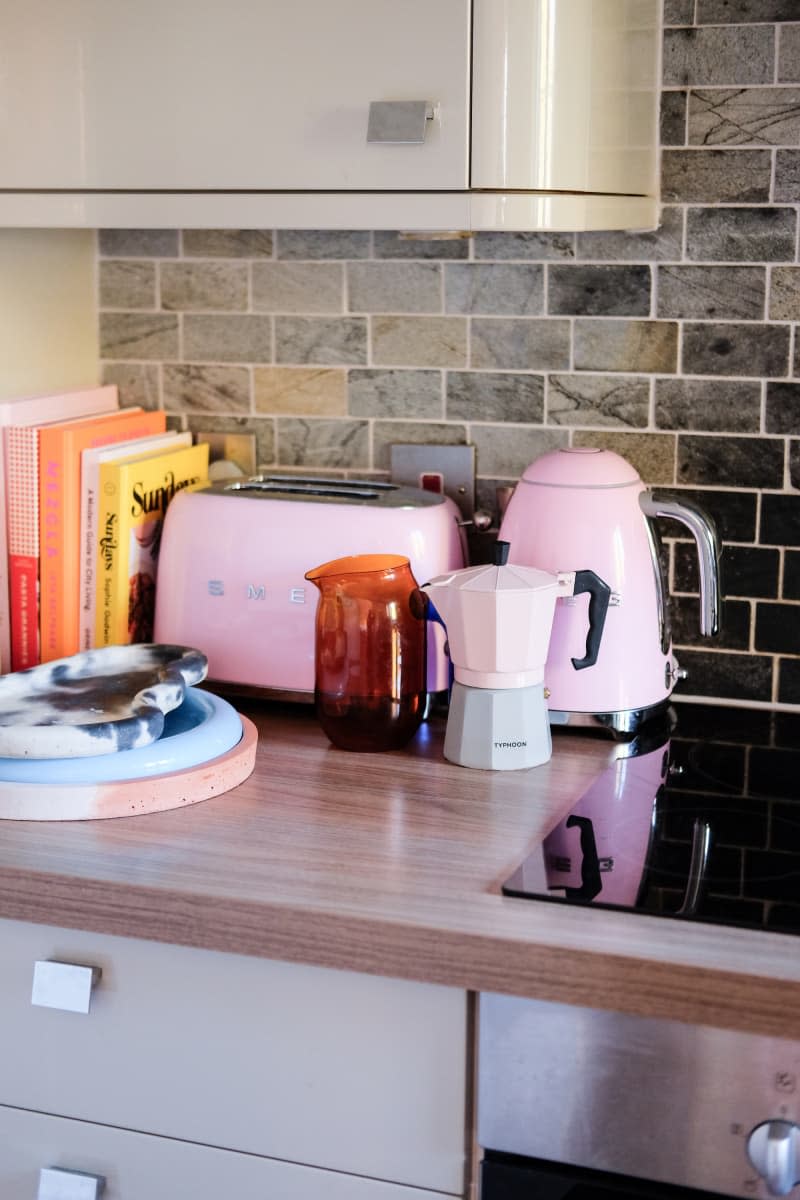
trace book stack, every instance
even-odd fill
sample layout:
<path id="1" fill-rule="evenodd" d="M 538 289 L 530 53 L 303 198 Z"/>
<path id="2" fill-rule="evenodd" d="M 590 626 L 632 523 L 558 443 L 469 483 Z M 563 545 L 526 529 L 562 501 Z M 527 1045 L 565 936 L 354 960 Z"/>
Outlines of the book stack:
<path id="1" fill-rule="evenodd" d="M 175 491 L 207 482 L 209 446 L 191 444 L 191 433 L 167 432 L 164 412 L 120 407 L 116 386 L 100 386 L 78 391 L 0 401 L 0 672 L 16 671 L 98 646 L 151 640 L 160 526 L 166 508 Z"/>

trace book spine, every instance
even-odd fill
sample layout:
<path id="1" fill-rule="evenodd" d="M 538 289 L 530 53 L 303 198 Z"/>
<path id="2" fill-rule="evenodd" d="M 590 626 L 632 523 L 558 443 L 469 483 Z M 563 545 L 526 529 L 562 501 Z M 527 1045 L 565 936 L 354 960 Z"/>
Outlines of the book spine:
<path id="1" fill-rule="evenodd" d="M 9 597 L 11 644 L 11 669 L 15 671 L 34 666 L 40 661 L 38 619 L 39 547 L 39 510 L 38 429 L 34 427 L 11 427 L 5 431 L 5 459 L 7 491 Z"/>
<path id="2" fill-rule="evenodd" d="M 63 458 L 49 445 L 45 435 L 40 434 L 39 475 L 40 582 L 39 593 L 39 629 L 41 662 L 46 662 L 72 652 L 61 648 L 61 610 L 65 593 L 59 586 L 62 562 L 64 555 L 64 537 Z"/>
<path id="3" fill-rule="evenodd" d="M 96 548 L 97 544 L 97 495 L 99 472 L 99 464 L 94 463 L 83 469 L 82 478 L 82 495 L 80 525 L 80 552 L 81 560 L 79 578 L 79 650 L 84 651 L 91 649 L 94 645 L 96 600 L 95 589 Z"/>
<path id="4" fill-rule="evenodd" d="M 98 647 L 114 644 L 114 602 L 118 588 L 116 584 L 118 574 L 122 568 L 123 548 L 120 537 L 120 495 L 119 472 L 112 463 L 100 466 L 98 482 L 98 497 L 102 497 L 102 502 L 99 506 L 97 523 L 94 645 Z"/>
<path id="5" fill-rule="evenodd" d="M 11 652 L 8 550 L 6 512 L 5 498 L 6 492 L 5 458 L 2 445 L 2 434 L 0 430 L 0 673 L 5 673 L 11 670 Z"/>

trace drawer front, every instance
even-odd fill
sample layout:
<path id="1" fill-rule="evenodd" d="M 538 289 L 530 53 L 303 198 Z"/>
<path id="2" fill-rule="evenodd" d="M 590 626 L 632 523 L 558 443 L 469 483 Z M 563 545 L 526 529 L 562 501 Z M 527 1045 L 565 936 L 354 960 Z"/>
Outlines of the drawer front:
<path id="1" fill-rule="evenodd" d="M 93 1194 L 92 1176 L 103 1180 L 102 1200 L 174 1200 L 177 1196 L 200 1200 L 264 1200 L 271 1196 L 286 1200 L 418 1200 L 435 1200 L 435 1194 L 389 1183 L 277 1161 L 45 1115 L 0 1107 L 0 1194 L 4 1200 L 36 1200 L 43 1168 L 48 1172 L 52 1195 L 59 1194 L 66 1200 Z"/>
<path id="2" fill-rule="evenodd" d="M 0 1103 L 458 1194 L 463 1188 L 466 1048 L 466 995 L 456 989 L 0 920 Z M 45 959 L 101 969 L 99 981 L 91 988 L 88 1014 L 31 1004 L 35 962 Z M 53 1001 L 52 970 L 45 970 L 51 987 L 44 995 Z"/>

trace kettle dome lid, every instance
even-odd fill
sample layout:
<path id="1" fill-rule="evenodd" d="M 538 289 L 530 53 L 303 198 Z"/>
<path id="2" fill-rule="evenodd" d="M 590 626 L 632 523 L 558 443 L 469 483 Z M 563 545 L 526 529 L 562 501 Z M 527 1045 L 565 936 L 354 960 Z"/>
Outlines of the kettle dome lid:
<path id="1" fill-rule="evenodd" d="M 625 486 L 642 481 L 632 465 L 613 451 L 590 447 L 573 447 L 559 449 L 545 453 L 531 463 L 524 472 L 522 480 L 529 483 L 557 486 L 598 487 L 612 487 Z"/>

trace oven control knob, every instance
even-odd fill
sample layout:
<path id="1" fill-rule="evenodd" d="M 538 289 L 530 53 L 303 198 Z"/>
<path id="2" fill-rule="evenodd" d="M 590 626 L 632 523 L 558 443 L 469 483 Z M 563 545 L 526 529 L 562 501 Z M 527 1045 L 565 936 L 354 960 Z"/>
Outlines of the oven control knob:
<path id="1" fill-rule="evenodd" d="M 747 1145 L 748 1156 L 752 1165 L 764 1180 L 771 1195 L 778 1196 L 788 1195 L 796 1184 L 800 1183 L 800 1127 L 788 1121 L 776 1119 L 764 1122 L 753 1129 L 748 1138 Z"/>

